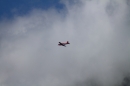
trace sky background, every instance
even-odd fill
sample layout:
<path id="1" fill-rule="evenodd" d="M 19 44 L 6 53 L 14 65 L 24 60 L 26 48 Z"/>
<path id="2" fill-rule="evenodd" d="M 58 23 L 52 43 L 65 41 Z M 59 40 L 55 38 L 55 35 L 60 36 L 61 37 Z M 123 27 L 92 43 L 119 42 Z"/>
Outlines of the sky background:
<path id="1" fill-rule="evenodd" d="M 130 28 L 130 7 L 129 0 L 30 0 L 14 1 L 1 0 L 0 3 L 0 86 L 130 86 Z M 68 41 L 71 43 L 66 47 L 58 46 L 58 42 L 65 42 Z"/>
<path id="2" fill-rule="evenodd" d="M 11 0 L 13 1 L 7 0 L 0 0 L 0 18 L 5 17 L 11 18 L 12 17 L 15 15 L 24 15 L 31 11 L 31 10 L 36 9 L 41 9 L 46 10 L 50 8 L 57 8 L 55 9 L 59 10 L 64 8 L 64 4 L 60 3 L 60 0 Z"/>

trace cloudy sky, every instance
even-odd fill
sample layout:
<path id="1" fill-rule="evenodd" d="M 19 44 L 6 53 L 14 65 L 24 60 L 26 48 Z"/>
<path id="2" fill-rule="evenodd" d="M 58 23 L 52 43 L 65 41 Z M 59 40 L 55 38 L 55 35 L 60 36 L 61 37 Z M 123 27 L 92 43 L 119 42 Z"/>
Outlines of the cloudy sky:
<path id="1" fill-rule="evenodd" d="M 124 78 L 129 76 L 130 70 L 130 8 L 130 4 L 129 0 L 24 0 L 20 1 L 16 0 L 1 0 L 0 3 L 0 86 L 123 86 L 122 83 Z M 58 41 L 63 42 L 69 41 L 71 43 L 66 47 L 58 46 Z"/>

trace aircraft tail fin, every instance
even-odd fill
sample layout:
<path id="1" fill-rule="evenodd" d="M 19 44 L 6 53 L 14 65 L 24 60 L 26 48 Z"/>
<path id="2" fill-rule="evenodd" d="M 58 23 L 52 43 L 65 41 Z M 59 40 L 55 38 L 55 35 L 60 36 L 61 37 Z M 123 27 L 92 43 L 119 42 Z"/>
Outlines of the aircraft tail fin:
<path id="1" fill-rule="evenodd" d="M 68 40 L 67 43 L 68 44 L 70 44 Z"/>

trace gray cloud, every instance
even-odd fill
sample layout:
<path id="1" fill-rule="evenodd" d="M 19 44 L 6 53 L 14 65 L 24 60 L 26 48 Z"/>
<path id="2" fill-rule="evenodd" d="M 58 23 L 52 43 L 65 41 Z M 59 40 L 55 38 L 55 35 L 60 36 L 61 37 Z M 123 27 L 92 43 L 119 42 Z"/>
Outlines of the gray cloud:
<path id="1" fill-rule="evenodd" d="M 71 5 L 67 1 L 62 3 L 65 3 L 66 7 L 63 11 L 57 12 L 54 8 L 46 11 L 35 9 L 27 15 L 23 16 L 17 16 L 11 20 L 1 20 L 0 25 L 0 71 L 0 85 L 3 86 L 49 86 L 84 86 L 117 86 L 121 85 L 123 79 L 130 71 L 129 64 L 130 66 L 130 56 L 129 52 L 130 50 L 129 19 L 128 21 L 129 13 L 128 6 L 125 0 L 90 0 L 87 1 L 83 0 L 75 0 Z M 59 41 L 64 42 L 68 40 L 71 44 L 66 47 L 60 47 L 57 45 Z"/>

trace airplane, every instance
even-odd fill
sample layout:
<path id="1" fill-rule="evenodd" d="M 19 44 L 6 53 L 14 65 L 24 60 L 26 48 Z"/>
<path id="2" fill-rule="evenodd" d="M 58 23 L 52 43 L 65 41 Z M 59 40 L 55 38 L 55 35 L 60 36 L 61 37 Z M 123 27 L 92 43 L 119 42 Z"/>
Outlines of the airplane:
<path id="1" fill-rule="evenodd" d="M 66 43 L 62 43 L 60 41 L 58 45 L 61 46 L 67 47 L 64 45 L 70 44 L 68 40 Z"/>

